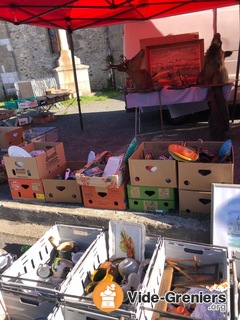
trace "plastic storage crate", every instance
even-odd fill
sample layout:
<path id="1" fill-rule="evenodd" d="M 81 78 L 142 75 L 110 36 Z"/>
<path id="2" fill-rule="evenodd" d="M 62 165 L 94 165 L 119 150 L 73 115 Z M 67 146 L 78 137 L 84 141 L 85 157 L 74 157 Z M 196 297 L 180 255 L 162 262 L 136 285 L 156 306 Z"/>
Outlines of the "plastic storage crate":
<path id="1" fill-rule="evenodd" d="M 33 97 L 30 97 L 22 99 L 15 100 L 9 101 L 4 102 L 4 108 L 9 109 L 19 109 L 19 107 L 18 103 L 22 103 L 27 100 L 31 102 L 32 101 L 37 100 L 37 97 L 35 96 L 31 96 Z"/>
<path id="2" fill-rule="evenodd" d="M 63 293 L 58 310 L 55 309 L 54 313 L 48 317 L 53 320 L 63 319 L 72 320 L 87 320 L 118 319 L 122 316 L 125 319 L 136 319 L 137 309 L 141 307 L 137 303 L 131 304 L 123 303 L 120 308 L 110 313 L 110 314 L 102 312 L 95 306 L 92 300 L 84 296 L 84 292 L 86 287 L 89 282 L 89 274 L 91 274 L 98 265 L 105 261 L 109 257 L 111 261 L 111 244 L 110 246 L 109 253 L 106 244 L 102 241 L 98 241 L 94 245 L 82 265 L 78 267 L 71 280 Z M 143 259 L 150 259 L 149 264 L 139 291 L 141 291 L 145 288 L 148 282 L 150 272 L 153 267 L 157 254 L 159 244 L 158 241 L 158 237 L 146 237 L 145 239 L 144 254 Z"/>
<path id="3" fill-rule="evenodd" d="M 76 270 L 91 250 L 92 246 L 99 240 L 105 242 L 105 232 L 100 228 L 76 226 L 57 224 L 52 227 L 31 247 L 4 272 L 1 276 L 0 287 L 5 305 L 12 320 L 34 319 L 40 317 L 47 317 L 52 311 L 58 300 L 58 293 L 65 288 Z M 37 276 L 37 271 L 40 265 L 46 263 L 50 265 L 56 255 L 56 250 L 49 240 L 50 236 L 54 237 L 56 243 L 67 241 L 71 241 L 76 242 L 84 253 L 77 263 L 68 274 L 67 277 L 60 282 L 45 281 Z M 54 279 L 50 277 L 46 280 Z"/>
<path id="4" fill-rule="evenodd" d="M 98 309 L 98 313 L 86 310 L 82 310 L 77 308 L 73 306 L 69 306 L 63 305 L 59 304 L 61 305 L 55 307 L 52 313 L 48 316 L 47 320 L 115 320 L 120 318 L 116 318 L 115 316 L 108 315 L 107 313 L 103 313 L 99 310 Z M 123 318 L 125 319 L 127 320 L 127 318 Z"/>
<path id="5" fill-rule="evenodd" d="M 218 264 L 217 274 L 219 283 L 226 280 L 230 285 L 230 276 L 228 254 L 227 248 L 203 244 L 190 243 L 171 239 L 162 238 L 160 241 L 160 245 L 154 266 L 151 272 L 147 286 L 145 288 L 145 292 L 150 292 L 150 294 L 159 294 L 159 290 L 161 283 L 163 280 L 163 276 L 166 258 L 174 260 L 175 259 L 189 259 L 189 262 L 185 265 L 193 266 L 193 256 L 199 261 L 198 265 Z M 155 303 L 151 302 L 149 303 L 144 303 L 143 307 L 138 309 L 137 319 L 140 320 L 152 319 L 154 313 L 153 309 L 157 307 Z M 225 292 L 227 300 L 226 305 L 226 311 L 224 314 L 224 319 L 230 319 L 230 287 Z M 179 315 L 167 312 L 166 311 L 165 316 L 167 318 L 180 319 Z M 190 319 L 186 316 L 181 316 L 181 319 Z M 212 317 L 211 320 L 220 319 Z M 155 318 L 161 315 L 159 313 Z M 205 269 L 206 272 L 211 270 Z"/>
<path id="6" fill-rule="evenodd" d="M 9 109 L 18 109 L 18 106 L 17 101 L 13 100 L 14 101 L 8 101 L 4 102 L 4 108 Z"/>

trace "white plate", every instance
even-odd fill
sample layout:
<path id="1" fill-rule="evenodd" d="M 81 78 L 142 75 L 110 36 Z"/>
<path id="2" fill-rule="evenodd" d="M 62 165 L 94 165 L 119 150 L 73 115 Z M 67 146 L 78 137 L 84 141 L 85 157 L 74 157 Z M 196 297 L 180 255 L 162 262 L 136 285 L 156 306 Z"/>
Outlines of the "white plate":
<path id="1" fill-rule="evenodd" d="M 31 155 L 26 151 L 22 148 L 17 146 L 10 146 L 8 149 L 8 155 L 11 157 L 31 157 Z"/>

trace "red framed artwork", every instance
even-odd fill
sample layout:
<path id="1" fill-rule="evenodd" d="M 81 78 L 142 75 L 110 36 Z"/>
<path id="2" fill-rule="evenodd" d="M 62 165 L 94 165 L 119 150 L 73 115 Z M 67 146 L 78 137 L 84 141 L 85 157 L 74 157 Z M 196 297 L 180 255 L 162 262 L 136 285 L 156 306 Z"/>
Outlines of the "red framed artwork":
<path id="1" fill-rule="evenodd" d="M 151 46 L 147 47 L 147 54 L 150 74 L 153 75 L 154 80 L 158 82 L 161 85 L 172 85 L 172 76 L 181 74 L 182 76 L 187 77 L 189 84 L 195 84 L 199 73 L 203 67 L 204 55 L 204 39 L 197 39 L 199 40 L 169 44 L 165 45 Z"/>

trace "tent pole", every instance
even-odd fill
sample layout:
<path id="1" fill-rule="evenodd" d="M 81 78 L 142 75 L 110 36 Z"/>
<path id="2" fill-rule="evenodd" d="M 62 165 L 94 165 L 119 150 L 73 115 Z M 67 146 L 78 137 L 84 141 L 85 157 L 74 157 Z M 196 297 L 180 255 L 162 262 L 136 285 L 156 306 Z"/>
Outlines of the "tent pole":
<path id="1" fill-rule="evenodd" d="M 76 66 L 74 56 L 74 48 L 72 35 L 72 31 L 68 31 L 70 46 L 71 56 L 72 60 L 73 70 L 75 86 L 77 98 L 78 107 L 80 122 L 81 130 L 83 130 L 82 112 L 81 111 L 80 99 L 78 85 L 78 81 L 77 77 Z"/>

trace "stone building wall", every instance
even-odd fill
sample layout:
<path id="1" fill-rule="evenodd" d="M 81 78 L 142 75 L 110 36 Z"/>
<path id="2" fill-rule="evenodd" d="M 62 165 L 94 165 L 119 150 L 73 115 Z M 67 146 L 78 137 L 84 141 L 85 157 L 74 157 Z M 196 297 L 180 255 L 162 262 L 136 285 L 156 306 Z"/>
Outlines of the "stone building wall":
<path id="1" fill-rule="evenodd" d="M 91 87 L 93 91 L 102 90 L 100 89 L 111 87 L 111 71 L 103 71 L 107 66 L 106 62 L 108 55 L 112 55 L 117 62 L 123 53 L 123 44 L 122 33 L 123 25 L 118 25 L 116 26 L 106 27 L 90 29 L 86 29 L 78 30 L 73 33 L 73 40 L 74 44 L 75 54 L 80 59 L 83 64 L 89 65 L 89 75 L 90 79 Z M 124 82 L 123 74 L 116 72 L 115 77 L 116 87 L 122 87 Z"/>
<path id="2" fill-rule="evenodd" d="M 52 53 L 51 46 L 47 29 L 31 26 L 22 25 L 16 26 L 12 24 L 1 22 L 0 27 L 0 99 L 4 99 L 4 91 L 7 87 L 7 96 L 11 95 L 14 82 L 16 81 L 36 79 L 48 77 L 52 77 L 52 71 L 57 65 L 57 60 L 60 54 Z M 78 30 L 73 32 L 74 53 L 80 59 L 81 63 L 89 66 L 89 78 L 92 91 L 97 91 L 111 87 L 111 76 L 110 71 L 103 71 L 106 67 L 106 59 L 109 54 L 113 55 L 114 61 L 118 61 L 123 52 L 122 30 L 123 26 L 118 24 L 119 26 L 86 29 Z M 124 84 L 124 75 L 118 72 L 115 75 L 116 86 L 121 88 Z"/>
<path id="3" fill-rule="evenodd" d="M 15 58 L 12 45 L 11 40 L 9 37 L 7 27 L 5 23 L 4 22 L 0 22 L 0 100 L 2 100 L 5 95 L 14 95 L 14 91 L 12 89 L 12 83 L 13 83 L 18 80 L 18 74 L 15 61 Z"/>

